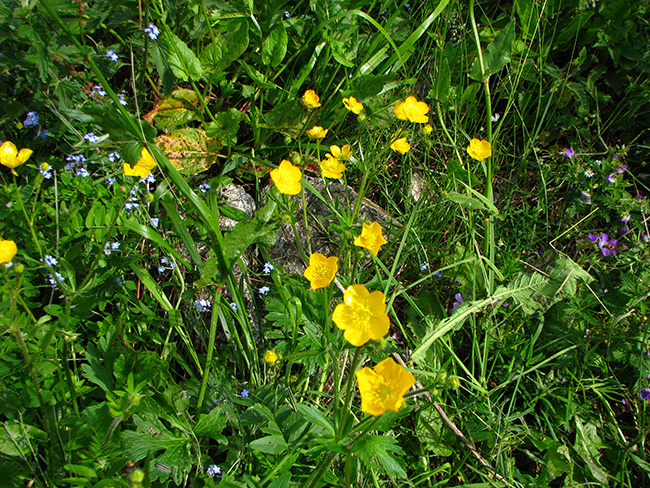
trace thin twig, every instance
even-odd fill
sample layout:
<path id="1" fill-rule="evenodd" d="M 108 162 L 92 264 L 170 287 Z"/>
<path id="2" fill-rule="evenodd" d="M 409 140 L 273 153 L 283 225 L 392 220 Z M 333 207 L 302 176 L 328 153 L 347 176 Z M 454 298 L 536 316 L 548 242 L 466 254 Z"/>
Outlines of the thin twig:
<path id="1" fill-rule="evenodd" d="M 446 425 L 475 457 L 495 478 L 504 483 L 508 487 L 513 488 L 515 487 L 493 469 L 488 461 L 483 458 L 476 448 L 455 425 L 449 418 L 437 401 L 433 400 L 429 392 L 417 381 L 416 381 L 415 385 L 418 390 L 423 390 L 423 394 L 433 405 Z M 407 367 L 398 353 L 393 353 L 392 356 L 396 361 L 404 367 Z"/>

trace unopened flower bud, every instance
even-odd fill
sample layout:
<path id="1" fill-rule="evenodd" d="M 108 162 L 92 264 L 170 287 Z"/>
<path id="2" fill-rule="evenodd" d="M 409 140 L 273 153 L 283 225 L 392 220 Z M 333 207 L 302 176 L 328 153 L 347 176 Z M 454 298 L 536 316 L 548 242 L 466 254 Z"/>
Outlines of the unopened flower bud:
<path id="1" fill-rule="evenodd" d="M 134 483 L 142 483 L 142 480 L 143 482 L 145 476 L 144 472 L 140 469 L 136 469 L 131 472 L 131 481 Z"/>
<path id="2" fill-rule="evenodd" d="M 459 386 L 459 380 L 455 377 L 449 377 L 446 383 L 446 387 L 449 389 L 457 389 Z"/>
<path id="3" fill-rule="evenodd" d="M 365 113 L 366 112 L 361 112 L 357 117 L 359 122 L 361 123 L 366 121 L 367 117 Z"/>
<path id="4" fill-rule="evenodd" d="M 289 136 L 285 136 L 284 141 L 285 145 L 287 145 L 291 144 L 292 140 L 293 139 Z"/>
<path id="5" fill-rule="evenodd" d="M 150 193 L 147 193 L 145 196 L 145 201 L 148 202 L 152 202 L 154 199 L 154 195 Z"/>
<path id="6" fill-rule="evenodd" d="M 23 272 L 25 268 L 23 264 L 17 264 L 14 268 L 16 272 L 17 273 L 21 273 Z"/>

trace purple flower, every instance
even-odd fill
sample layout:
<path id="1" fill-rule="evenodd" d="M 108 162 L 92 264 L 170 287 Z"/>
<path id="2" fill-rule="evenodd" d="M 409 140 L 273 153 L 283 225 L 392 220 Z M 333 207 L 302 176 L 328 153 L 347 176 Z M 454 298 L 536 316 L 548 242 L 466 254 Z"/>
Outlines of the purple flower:
<path id="1" fill-rule="evenodd" d="M 605 257 L 612 253 L 617 254 L 615 249 L 618 243 L 617 239 L 609 239 L 609 236 L 606 232 L 601 235 L 593 234 L 589 234 L 588 237 L 591 242 L 594 243 L 598 242 L 598 245 L 602 252 Z"/>
<path id="2" fill-rule="evenodd" d="M 623 216 L 618 220 L 624 224 L 628 224 L 631 219 L 631 215 L 629 214 Z"/>
<path id="3" fill-rule="evenodd" d="M 581 203 L 586 204 L 590 204 L 592 203 L 591 199 L 591 195 L 587 192 L 585 191 L 581 191 L 582 196 L 581 201 Z"/>
<path id="4" fill-rule="evenodd" d="M 645 401 L 650 401 L 650 389 L 646 388 L 642 388 L 644 389 L 639 390 L 639 394 L 642 400 Z"/>
<path id="5" fill-rule="evenodd" d="M 570 148 L 565 151 L 564 155 L 569 158 L 573 158 L 575 154 L 575 151 L 571 148 Z"/>
<path id="6" fill-rule="evenodd" d="M 451 310 L 450 309 L 449 314 L 452 314 L 464 301 L 462 296 L 460 293 L 456 293 L 454 298 L 457 300 L 453 303 Z"/>
<path id="7" fill-rule="evenodd" d="M 612 173 L 614 174 L 607 175 L 605 178 L 605 180 L 611 183 L 615 183 L 614 175 L 617 173 Z"/>

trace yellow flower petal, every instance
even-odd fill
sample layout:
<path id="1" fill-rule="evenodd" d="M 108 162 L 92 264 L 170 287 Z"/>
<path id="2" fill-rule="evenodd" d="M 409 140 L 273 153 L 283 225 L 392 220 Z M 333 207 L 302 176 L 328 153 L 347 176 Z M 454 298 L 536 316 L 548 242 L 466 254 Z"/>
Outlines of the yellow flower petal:
<path id="1" fill-rule="evenodd" d="M 264 353 L 263 357 L 264 361 L 268 364 L 271 365 L 277 362 L 278 360 L 278 356 L 274 351 L 268 350 Z"/>
<path id="2" fill-rule="evenodd" d="M 17 246 L 14 241 L 10 240 L 0 240 L 0 264 L 9 264 L 17 252 Z"/>
<path id="3" fill-rule="evenodd" d="M 388 333 L 390 322 L 385 312 L 385 295 L 380 291 L 369 292 L 364 285 L 350 285 L 344 293 L 343 303 L 338 305 L 333 312 L 332 319 L 339 329 L 344 330 L 344 338 L 355 347 L 360 347 L 370 340 L 379 340 Z"/>
<path id="4" fill-rule="evenodd" d="M 336 145 L 330 145 L 330 149 L 332 157 L 341 160 L 346 160 L 350 158 L 352 154 L 351 150 L 350 145 L 346 144 L 341 148 Z"/>
<path id="5" fill-rule="evenodd" d="M 310 129 L 306 131 L 306 133 L 310 139 L 321 139 L 325 137 L 329 129 L 323 129 L 323 128 L 319 126 L 315 126 Z"/>
<path id="6" fill-rule="evenodd" d="M 150 174 L 152 169 L 156 166 L 156 162 L 147 149 L 143 148 L 141 151 L 141 157 L 133 167 L 127 163 L 123 163 L 123 170 L 125 175 L 130 176 L 136 176 L 142 179 L 146 178 Z"/>
<path id="7" fill-rule="evenodd" d="M 311 90 L 306 90 L 301 100 L 304 105 L 309 108 L 312 109 L 322 106 L 319 100 L 319 96 L 316 94 L 314 90 L 310 89 Z"/>
<path id="8" fill-rule="evenodd" d="M 1 164 L 11 169 L 14 174 L 13 169 L 21 165 L 28 160 L 33 153 L 31 149 L 24 148 L 18 151 L 14 143 L 10 141 L 5 141 L 0 147 L 0 164 Z"/>
<path id="9" fill-rule="evenodd" d="M 382 234 L 382 230 L 380 225 L 378 222 L 374 222 L 370 225 L 363 223 L 362 231 L 361 235 L 356 238 L 354 242 L 355 246 L 363 247 L 367 249 L 376 256 L 381 246 L 387 243 Z"/>
<path id="10" fill-rule="evenodd" d="M 342 177 L 343 172 L 345 169 L 345 165 L 340 161 L 328 153 L 326 155 L 326 159 L 320 162 L 320 166 L 323 177 L 334 179 L 338 179 Z"/>
<path id="11" fill-rule="evenodd" d="M 346 109 L 358 115 L 363 109 L 364 108 L 363 104 L 359 102 L 356 98 L 351 96 L 351 97 L 343 99 L 343 103 Z"/>
<path id="12" fill-rule="evenodd" d="M 425 102 L 419 101 L 413 96 L 408 96 L 403 103 L 399 99 L 396 103 L 393 111 L 396 117 L 401 120 L 408 120 L 415 123 L 428 123 L 429 117 L 425 114 L 429 112 L 429 107 Z"/>
<path id="13" fill-rule="evenodd" d="M 470 144 L 467 148 L 467 152 L 469 156 L 478 161 L 484 161 L 492 155 L 491 144 L 486 140 L 481 140 L 474 138 L 470 142 Z"/>
<path id="14" fill-rule="evenodd" d="M 404 396 L 415 383 L 415 376 L 389 357 L 376 365 L 374 369 L 365 367 L 355 373 L 361 398 L 361 411 L 374 416 L 382 415 L 388 410 L 396 412 L 404 405 Z"/>
<path id="15" fill-rule="evenodd" d="M 411 147 L 409 143 L 407 141 L 406 136 L 402 138 L 396 139 L 396 140 L 392 142 L 390 146 L 394 151 L 398 152 L 403 155 L 410 151 Z"/>
<path id="16" fill-rule="evenodd" d="M 302 186 L 300 182 L 302 177 L 302 173 L 300 169 L 287 160 L 282 160 L 278 168 L 271 171 L 270 174 L 272 180 L 280 192 L 284 194 L 293 195 L 300 193 Z"/>
<path id="17" fill-rule="evenodd" d="M 310 255 L 309 266 L 304 272 L 304 276 L 310 281 L 311 288 L 314 290 L 328 286 L 333 280 L 338 270 L 338 257 L 334 256 L 330 257 L 326 257 L 320 253 L 314 253 Z"/>

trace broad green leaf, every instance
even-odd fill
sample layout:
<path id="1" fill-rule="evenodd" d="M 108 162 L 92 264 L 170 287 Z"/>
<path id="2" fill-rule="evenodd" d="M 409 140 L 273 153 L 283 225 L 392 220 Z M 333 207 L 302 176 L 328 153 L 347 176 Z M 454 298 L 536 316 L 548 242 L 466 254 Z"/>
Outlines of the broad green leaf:
<path id="1" fill-rule="evenodd" d="M 274 89 L 279 88 L 275 84 L 267 81 L 268 79 L 267 77 L 252 66 L 249 65 L 242 60 L 238 60 L 239 63 L 244 69 L 248 75 L 255 83 L 259 88 Z"/>
<path id="2" fill-rule="evenodd" d="M 190 79 L 194 80 L 198 80 L 202 77 L 203 73 L 201 62 L 185 42 L 172 33 L 164 37 L 167 44 L 167 49 L 169 64 L 175 76 L 180 79 L 186 82 Z"/>
<path id="3" fill-rule="evenodd" d="M 240 19 L 225 22 L 221 28 L 221 32 L 217 33 L 215 41 L 207 45 L 203 50 L 201 54 L 201 61 L 204 71 L 211 74 L 217 74 L 222 72 L 229 67 L 232 62 L 240 57 L 246 50 L 249 44 L 249 25 L 247 20 Z"/>
<path id="4" fill-rule="evenodd" d="M 282 453 L 286 450 L 288 446 L 284 438 L 280 435 L 270 435 L 256 440 L 250 443 L 250 448 L 268 454 L 277 455 Z"/>
<path id="5" fill-rule="evenodd" d="M 208 415 L 201 414 L 193 430 L 194 434 L 198 436 L 208 436 L 220 442 L 227 442 L 226 437 L 220 432 L 225 428 L 227 421 L 227 417 L 223 411 L 218 408 L 213 408 Z"/>
<path id="6" fill-rule="evenodd" d="M 181 126 L 193 120 L 201 120 L 200 106 L 198 96 L 194 90 L 180 88 L 175 90 L 168 96 L 158 101 L 153 110 L 141 117 L 148 122 L 152 124 L 155 117 L 156 124 L 163 127 Z"/>
<path id="7" fill-rule="evenodd" d="M 511 60 L 512 49 L 512 45 L 515 38 L 515 19 L 512 19 L 499 33 L 493 42 L 489 44 L 487 48 L 483 53 L 484 70 L 482 70 L 479 56 L 475 59 L 470 68 L 469 77 L 476 81 L 483 82 L 487 80 L 491 75 L 496 73 L 506 66 Z"/>
<path id="8" fill-rule="evenodd" d="M 86 466 L 75 464 L 67 464 L 63 465 L 64 469 L 74 474 L 75 476 L 82 477 L 89 479 L 97 479 L 97 472 L 93 469 Z"/>
<path id="9" fill-rule="evenodd" d="M 271 32 L 264 41 L 262 49 L 262 62 L 266 65 L 270 65 L 273 67 L 277 67 L 283 60 L 287 53 L 288 36 L 284 25 L 281 21 Z"/>
<path id="10" fill-rule="evenodd" d="M 438 75 L 435 82 L 434 98 L 442 103 L 446 103 L 449 93 L 449 89 L 451 85 L 451 80 L 450 69 L 448 60 L 444 58 L 441 63 L 439 68 Z"/>
<path id="11" fill-rule="evenodd" d="M 216 122 L 211 122 L 205 126 L 206 128 L 206 133 L 208 137 L 216 137 L 221 140 L 225 145 L 229 139 L 232 145 L 236 143 L 236 136 L 239 129 L 239 124 L 244 118 L 244 114 L 240 111 L 234 108 L 231 108 L 226 111 L 222 112 L 215 115 Z"/>
<path id="12" fill-rule="evenodd" d="M 407 476 L 404 466 L 404 461 L 392 454 L 403 455 L 404 451 L 399 446 L 394 438 L 382 435 L 372 435 L 366 434 L 359 442 L 360 445 L 356 453 L 364 465 L 368 468 L 383 472 L 392 477 L 406 478 Z"/>
<path id="13" fill-rule="evenodd" d="M 219 139 L 207 136 L 206 132 L 202 129 L 186 127 L 186 128 L 177 129 L 167 134 L 162 134 L 155 139 L 157 146 L 161 148 L 165 153 L 170 163 L 182 174 L 194 174 L 208 170 L 216 162 L 219 151 L 223 145 Z"/>

